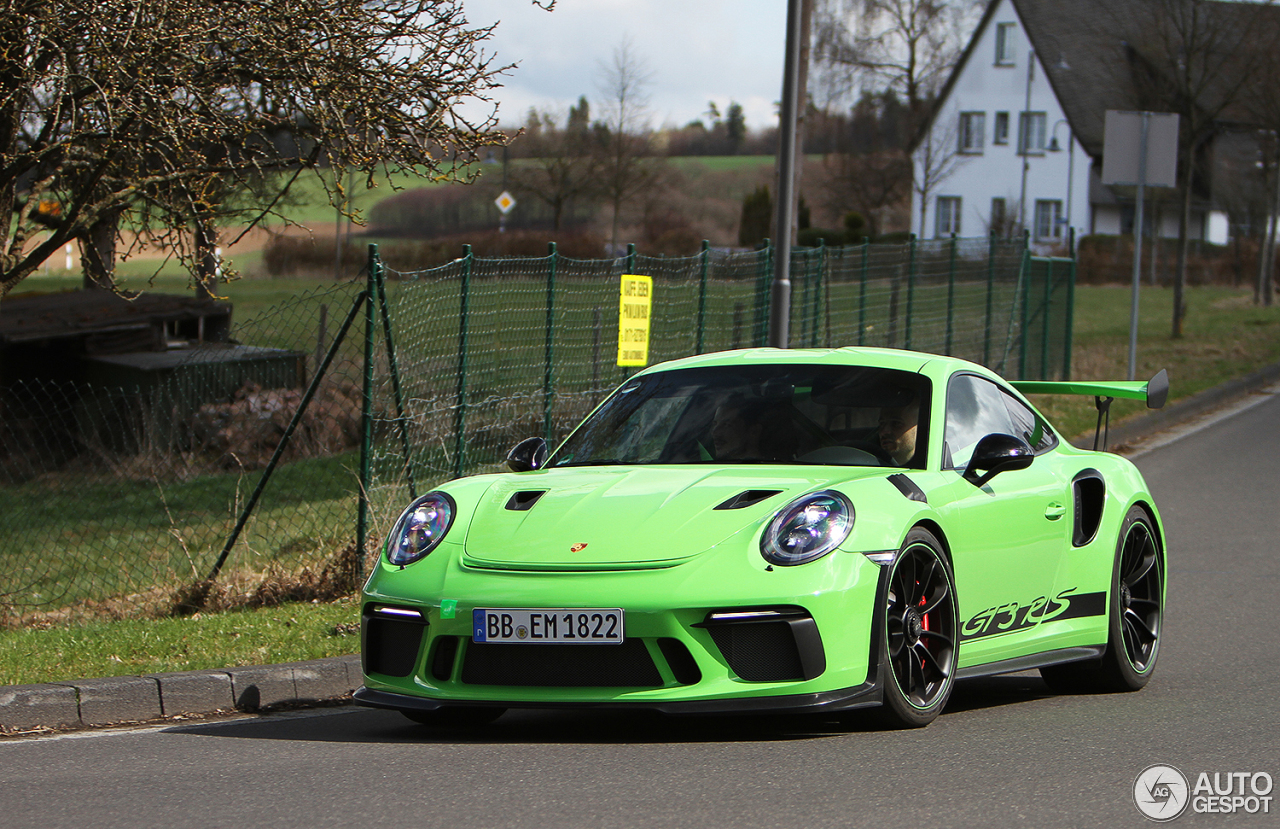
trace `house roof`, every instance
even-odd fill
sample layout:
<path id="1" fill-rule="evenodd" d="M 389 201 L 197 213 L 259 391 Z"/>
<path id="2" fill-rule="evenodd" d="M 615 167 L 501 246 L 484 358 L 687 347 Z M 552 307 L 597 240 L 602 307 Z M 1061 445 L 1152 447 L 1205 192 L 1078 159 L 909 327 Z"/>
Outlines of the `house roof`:
<path id="1" fill-rule="evenodd" d="M 1100 157 L 1103 148 L 1105 112 L 1109 109 L 1129 110 L 1153 107 L 1139 87 L 1139 63 L 1148 72 L 1160 72 L 1158 29 L 1152 22 L 1157 5 L 1147 0 L 1011 0 L 1077 140 L 1091 156 Z M 1238 33 L 1242 40 L 1262 22 L 1270 29 L 1280 26 L 1280 8 L 1273 5 L 1241 2 L 1204 2 L 1198 6 L 1212 15 L 1213 24 Z M 966 65 L 1002 0 L 991 0 L 978 27 L 938 97 L 939 110 Z M 1224 116 L 1243 120 L 1246 116 L 1241 111 L 1227 111 Z"/>

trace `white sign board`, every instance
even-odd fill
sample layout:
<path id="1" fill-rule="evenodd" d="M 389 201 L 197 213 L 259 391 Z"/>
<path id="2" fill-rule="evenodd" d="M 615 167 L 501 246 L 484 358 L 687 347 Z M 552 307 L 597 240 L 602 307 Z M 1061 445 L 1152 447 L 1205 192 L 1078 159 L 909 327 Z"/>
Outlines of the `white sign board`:
<path id="1" fill-rule="evenodd" d="M 1106 110 L 1105 121 L 1102 180 L 1103 185 L 1139 185 L 1141 173 L 1142 144 L 1141 140 L 1144 116 L 1147 122 L 1146 171 L 1141 183 L 1148 187 L 1175 187 L 1177 183 L 1178 132 L 1179 116 L 1173 113 L 1135 112 Z"/>
<path id="2" fill-rule="evenodd" d="M 495 204 L 504 216 L 516 205 L 516 199 L 507 191 L 505 191 L 495 199 Z"/>

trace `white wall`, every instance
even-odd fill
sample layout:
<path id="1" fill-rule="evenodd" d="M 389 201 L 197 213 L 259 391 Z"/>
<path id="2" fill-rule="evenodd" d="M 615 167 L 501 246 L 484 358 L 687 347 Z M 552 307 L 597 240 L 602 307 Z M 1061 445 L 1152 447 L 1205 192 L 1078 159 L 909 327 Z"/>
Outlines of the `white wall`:
<path id="1" fill-rule="evenodd" d="M 1022 185 L 1022 157 L 1017 154 L 1019 115 L 1023 110 L 1046 113 L 1045 145 L 1049 144 L 1056 131 L 1061 151 L 1027 155 L 1026 202 L 1023 225 L 1034 232 L 1035 202 L 1040 199 L 1061 200 L 1065 216 L 1070 202 L 1069 224 L 1076 229 L 1077 238 L 1090 228 L 1088 196 L 1089 158 L 1071 137 L 1070 129 L 1038 59 L 1030 85 L 1030 108 L 1026 106 L 1029 42 L 1010 0 L 1002 0 L 985 28 L 934 123 L 934 141 L 956 141 L 961 112 L 985 112 L 984 142 L 981 154 L 960 156 L 956 170 L 929 194 L 922 228 L 918 191 L 912 193 L 912 230 L 922 239 L 935 238 L 937 196 L 959 196 L 962 200 L 960 236 L 970 237 L 987 235 L 993 198 L 1004 198 L 1011 216 L 1016 222 Z M 995 65 L 997 23 L 1016 22 L 1013 32 L 1013 66 Z M 996 112 L 1008 112 L 1010 121 L 1008 144 L 993 144 Z M 914 160 L 919 183 L 922 152 L 918 150 Z M 1072 177 L 1067 176 L 1074 155 Z"/>

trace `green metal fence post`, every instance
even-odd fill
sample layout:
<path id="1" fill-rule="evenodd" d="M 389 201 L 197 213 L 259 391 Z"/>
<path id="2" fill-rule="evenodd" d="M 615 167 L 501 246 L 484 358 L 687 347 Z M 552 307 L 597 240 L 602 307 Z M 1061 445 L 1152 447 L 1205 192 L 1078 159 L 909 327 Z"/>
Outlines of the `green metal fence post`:
<path id="1" fill-rule="evenodd" d="M 997 244 L 996 233 L 990 233 L 988 249 L 987 287 L 985 307 L 983 365 L 990 366 L 990 354 L 993 305 L 993 296 L 995 277 L 995 267 Z"/>
<path id="2" fill-rule="evenodd" d="M 953 356 L 953 334 L 954 312 L 955 277 L 957 246 L 956 234 L 952 232 L 951 237 L 948 278 L 947 311 L 945 337 L 945 354 Z"/>
<path id="3" fill-rule="evenodd" d="M 416 482 L 412 460 L 412 455 L 403 403 L 404 398 L 395 348 L 386 287 L 384 270 L 379 260 L 378 268 L 369 268 L 376 282 L 377 296 L 386 344 L 396 412 L 397 429 L 400 439 L 405 471 L 409 487 L 411 499 L 417 497 Z"/>
<path id="4" fill-rule="evenodd" d="M 637 252 L 635 243 L 628 243 L 627 247 L 626 262 L 626 274 L 635 274 L 635 267 Z"/>
<path id="5" fill-rule="evenodd" d="M 1077 261 L 1074 240 L 1074 229 L 1069 227 L 1069 249 L 1071 253 L 1069 268 L 1067 288 L 1067 302 L 1065 328 L 1065 346 L 1062 376 L 1063 381 L 1071 380 L 1071 367 L 1073 340 L 1074 299 L 1077 271 Z"/>
<path id="6" fill-rule="evenodd" d="M 545 365 L 543 397 L 544 409 L 544 438 L 549 444 L 552 439 L 552 393 L 554 378 L 554 323 L 555 301 L 556 267 L 558 256 L 556 242 L 548 242 L 548 264 L 546 294 L 545 355 Z M 629 252 L 629 260 L 635 254 Z"/>
<path id="7" fill-rule="evenodd" d="M 369 244 L 368 280 L 365 321 L 364 361 L 361 424 L 360 490 L 358 496 L 357 536 L 356 540 L 357 556 L 357 575 L 362 574 L 366 549 L 369 505 L 368 492 L 371 484 L 373 366 L 374 340 L 374 316 L 373 299 L 382 268 L 376 244 Z"/>
<path id="8" fill-rule="evenodd" d="M 809 347 L 817 347 L 819 343 L 819 324 L 822 288 L 824 280 L 826 257 L 826 250 L 825 239 L 820 239 L 818 249 L 815 256 L 816 264 L 815 272 L 813 276 L 813 285 L 812 300 L 810 304 L 810 334 Z"/>
<path id="9" fill-rule="evenodd" d="M 909 351 L 912 347 L 912 328 L 913 320 L 916 265 L 917 240 L 913 233 L 909 241 L 909 255 L 907 281 L 907 303 L 905 325 L 905 340 L 904 347 Z"/>
<path id="10" fill-rule="evenodd" d="M 470 245 L 463 245 L 463 268 L 461 278 L 458 347 L 458 372 L 456 394 L 454 431 L 455 429 L 454 478 L 461 477 L 465 464 L 465 452 L 466 448 L 465 433 L 466 423 L 468 352 L 469 340 L 469 303 L 470 283 L 473 261 L 472 249 Z"/>
<path id="11" fill-rule="evenodd" d="M 859 317 L 857 342 L 859 346 L 863 346 L 866 326 L 866 300 L 869 260 L 870 237 L 864 237 L 861 254 L 859 301 Z"/>
<path id="12" fill-rule="evenodd" d="M 709 262 L 709 240 L 703 240 L 701 250 L 699 294 L 697 317 L 697 330 L 696 353 L 700 354 L 704 352 L 705 336 L 705 316 L 707 293 L 707 286 Z"/>
<path id="13" fill-rule="evenodd" d="M 1041 357 L 1040 380 L 1048 380 L 1049 345 L 1051 298 L 1053 287 L 1053 258 L 1046 259 L 1044 297 L 1041 312 L 1042 320 Z"/>
<path id="14" fill-rule="evenodd" d="M 757 260 L 756 288 L 753 303 L 754 318 L 753 323 L 752 346 L 763 347 L 767 341 L 767 326 L 769 315 L 770 279 L 773 269 L 773 256 L 774 252 L 771 240 L 766 238 L 762 241 Z"/>
<path id="15" fill-rule="evenodd" d="M 1021 323 L 1019 335 L 1019 360 L 1018 379 L 1026 379 L 1026 366 L 1028 326 L 1028 309 L 1030 281 L 1030 252 L 1029 247 L 1024 246 L 1021 258 L 1021 265 L 1018 277 L 1018 288 L 1015 295 L 1015 304 L 1017 300 L 1017 295 L 1021 295 L 1021 304 L 1020 315 Z"/>

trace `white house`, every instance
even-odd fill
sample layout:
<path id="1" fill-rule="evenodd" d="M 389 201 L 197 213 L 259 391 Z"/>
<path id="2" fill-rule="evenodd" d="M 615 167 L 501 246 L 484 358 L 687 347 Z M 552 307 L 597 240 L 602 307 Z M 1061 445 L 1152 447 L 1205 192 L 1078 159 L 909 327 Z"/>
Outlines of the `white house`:
<path id="1" fill-rule="evenodd" d="M 1033 243 L 1042 248 L 1064 243 L 1071 227 L 1077 238 L 1088 233 L 1116 234 L 1133 232 L 1134 194 L 1102 185 L 1100 175 L 1106 109 L 1138 109 L 1122 37 L 1106 20 L 1128 4 L 1135 14 L 1145 12 L 1132 0 L 991 0 L 972 39 L 942 91 L 932 119 L 913 150 L 914 178 L 912 229 L 920 239 L 1029 230 Z M 1178 213 L 1174 192 L 1148 192 L 1146 232 L 1158 225 L 1161 236 L 1177 237 Z M 1193 207 L 1190 237 L 1225 243 L 1228 218 L 1202 201 Z M 1161 198 L 1167 209 L 1152 209 Z"/>

